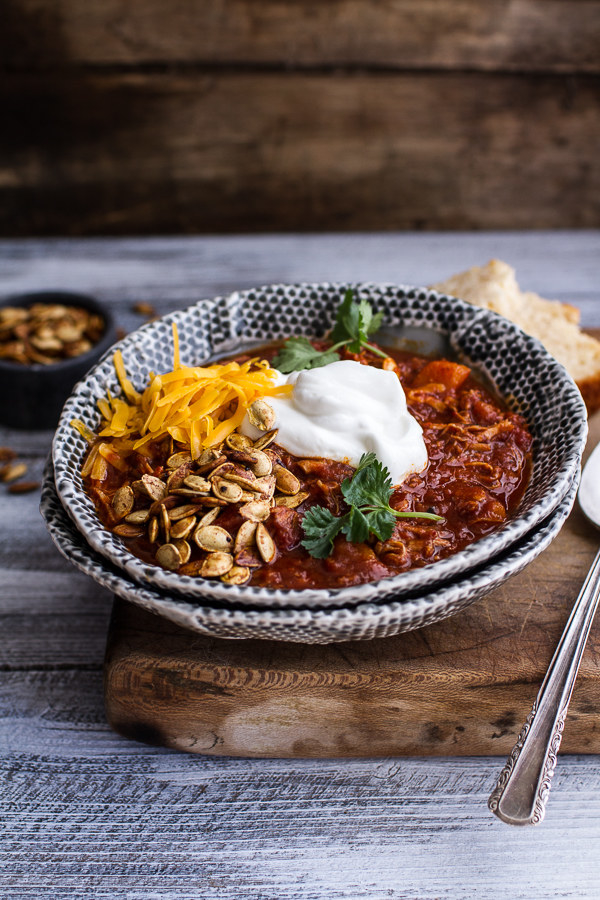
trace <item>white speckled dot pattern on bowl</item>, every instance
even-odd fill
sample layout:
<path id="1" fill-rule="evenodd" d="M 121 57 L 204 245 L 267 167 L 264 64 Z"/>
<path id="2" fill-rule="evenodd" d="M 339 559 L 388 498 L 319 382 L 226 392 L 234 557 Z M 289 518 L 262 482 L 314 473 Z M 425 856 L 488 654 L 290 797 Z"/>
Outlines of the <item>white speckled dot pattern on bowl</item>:
<path id="1" fill-rule="evenodd" d="M 209 597 L 193 601 L 134 583 L 89 547 L 62 507 L 55 488 L 52 465 L 49 460 L 45 475 L 40 508 L 51 537 L 63 556 L 78 569 L 121 598 L 165 617 L 183 627 L 207 635 L 231 639 L 254 638 L 317 644 L 383 638 L 422 627 L 455 614 L 505 582 L 510 576 L 519 572 L 545 549 L 557 535 L 568 516 L 576 497 L 577 478 L 555 511 L 526 537 L 492 563 L 438 589 L 409 599 L 360 604 L 333 609 L 252 609 L 234 604 L 213 603 Z"/>
<path id="2" fill-rule="evenodd" d="M 65 406 L 54 441 L 53 452 L 57 491 L 66 510 L 91 547 L 138 582 L 184 596 L 265 607 L 323 607 L 365 603 L 422 592 L 485 563 L 522 538 L 555 510 L 576 477 L 587 433 L 586 410 L 578 390 L 562 366 L 545 351 L 541 344 L 501 317 L 431 290 L 403 286 L 363 284 L 354 286 L 359 296 L 384 313 L 385 326 L 421 326 L 446 334 L 456 354 L 485 374 L 516 411 L 524 413 L 534 436 L 533 465 L 531 478 L 517 514 L 497 531 L 445 560 L 377 582 L 335 590 L 273 590 L 184 577 L 136 559 L 116 536 L 104 528 L 82 486 L 80 467 L 87 444 L 69 423 L 77 417 L 94 430 L 100 421 L 95 402 L 109 391 L 120 393 L 111 356 L 105 357 L 77 387 Z M 144 326 L 119 343 L 128 373 L 137 389 L 143 389 L 150 371 L 165 372 L 172 368 L 172 322 L 178 326 L 182 362 L 195 366 L 210 357 L 227 355 L 247 343 L 265 342 L 291 334 L 322 335 L 331 325 L 348 284 L 272 285 L 205 301 Z"/>

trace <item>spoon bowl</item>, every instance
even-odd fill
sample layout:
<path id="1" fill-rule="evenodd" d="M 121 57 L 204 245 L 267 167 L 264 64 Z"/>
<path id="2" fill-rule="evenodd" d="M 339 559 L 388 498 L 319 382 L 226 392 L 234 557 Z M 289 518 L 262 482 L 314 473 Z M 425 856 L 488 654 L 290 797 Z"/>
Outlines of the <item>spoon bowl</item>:
<path id="1" fill-rule="evenodd" d="M 588 520 L 598 528 L 600 528 L 600 442 L 594 449 L 588 459 L 583 470 L 578 493 L 578 500 L 580 508 Z"/>

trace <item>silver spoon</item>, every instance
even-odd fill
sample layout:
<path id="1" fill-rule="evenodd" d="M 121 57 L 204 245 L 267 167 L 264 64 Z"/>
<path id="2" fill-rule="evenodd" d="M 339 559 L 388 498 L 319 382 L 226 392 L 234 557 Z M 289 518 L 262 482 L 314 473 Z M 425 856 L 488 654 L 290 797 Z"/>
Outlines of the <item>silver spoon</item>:
<path id="1" fill-rule="evenodd" d="M 536 699 L 488 802 L 489 808 L 504 822 L 514 825 L 527 825 L 538 824 L 544 816 L 569 703 L 583 653 L 600 595 L 600 550 L 594 560 L 582 589 L 577 599 Z M 600 529 L 600 443 L 589 458 L 583 472 L 578 493 L 579 504 L 586 517 Z"/>

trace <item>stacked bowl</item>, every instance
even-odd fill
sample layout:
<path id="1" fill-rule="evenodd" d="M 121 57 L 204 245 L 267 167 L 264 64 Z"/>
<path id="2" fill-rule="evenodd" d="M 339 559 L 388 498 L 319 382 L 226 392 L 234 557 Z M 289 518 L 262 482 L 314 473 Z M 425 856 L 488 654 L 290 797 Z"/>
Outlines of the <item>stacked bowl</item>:
<path id="1" fill-rule="evenodd" d="M 233 585 L 179 575 L 133 557 L 121 540 L 102 525 L 83 487 L 80 471 L 87 444 L 70 422 L 77 418 L 94 431 L 99 423 L 97 400 L 120 391 L 110 351 L 81 381 L 64 407 L 46 473 L 41 508 L 54 543 L 69 561 L 117 595 L 195 631 L 227 638 L 263 638 L 313 643 L 380 638 L 426 625 L 457 612 L 524 568 L 551 542 L 568 516 L 575 498 L 587 431 L 586 410 L 578 390 L 566 371 L 535 340 L 498 315 L 428 289 L 393 285 L 363 284 L 352 286 L 384 317 L 381 343 L 461 358 L 511 406 L 525 417 L 533 438 L 531 477 L 517 510 L 498 530 L 449 557 L 419 569 L 371 583 L 337 589 L 275 590 L 247 585 Z M 349 285 L 326 283 L 270 286 L 203 301 L 151 323 L 125 338 L 118 346 L 134 387 L 144 389 L 150 372 L 168 372 L 173 365 L 173 325 L 177 326 L 182 364 L 195 365 L 294 334 L 320 337 L 330 328 Z"/>

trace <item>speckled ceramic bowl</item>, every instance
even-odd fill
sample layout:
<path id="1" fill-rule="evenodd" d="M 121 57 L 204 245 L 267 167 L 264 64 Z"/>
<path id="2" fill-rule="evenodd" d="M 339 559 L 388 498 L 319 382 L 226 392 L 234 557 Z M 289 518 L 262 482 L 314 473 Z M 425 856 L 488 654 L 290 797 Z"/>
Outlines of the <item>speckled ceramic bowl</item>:
<path id="1" fill-rule="evenodd" d="M 349 605 L 334 609 L 295 608 L 289 609 L 253 609 L 230 602 L 220 603 L 209 598 L 191 600 L 136 583 L 90 548 L 61 505 L 55 487 L 52 467 L 49 463 L 45 475 L 40 508 L 51 536 L 61 554 L 78 569 L 118 596 L 191 630 L 216 637 L 235 639 L 254 638 L 317 644 L 383 638 L 422 627 L 453 615 L 485 595 L 522 569 L 545 549 L 557 535 L 569 514 L 576 497 L 577 478 L 554 512 L 505 553 L 486 566 L 478 568 L 436 590 L 406 599 Z"/>
<path id="2" fill-rule="evenodd" d="M 77 387 L 64 408 L 53 445 L 56 485 L 63 506 L 91 547 L 134 580 L 181 596 L 266 607 L 325 607 L 374 602 L 421 593 L 488 562 L 534 529 L 556 509 L 576 478 L 587 432 L 586 410 L 577 388 L 565 370 L 535 340 L 498 315 L 427 289 L 402 286 L 364 284 L 353 287 L 377 309 L 383 311 L 385 327 L 408 328 L 413 342 L 416 330 L 445 338 L 453 352 L 492 382 L 500 396 L 526 417 L 534 437 L 532 476 L 516 514 L 497 531 L 447 559 L 378 582 L 334 590 L 273 590 L 184 577 L 136 559 L 116 536 L 104 528 L 82 486 L 80 469 L 86 443 L 70 425 L 72 418 L 80 418 L 94 430 L 98 424 L 97 398 L 120 391 L 111 358 L 105 357 Z M 224 356 L 245 344 L 270 341 L 291 334 L 321 335 L 330 327 L 348 284 L 309 284 L 305 285 L 275 285 L 202 302 L 145 326 L 119 343 L 130 378 L 138 389 L 143 389 L 150 371 L 168 371 L 173 363 L 172 322 L 178 324 L 182 362 L 196 366 L 212 356 Z"/>

